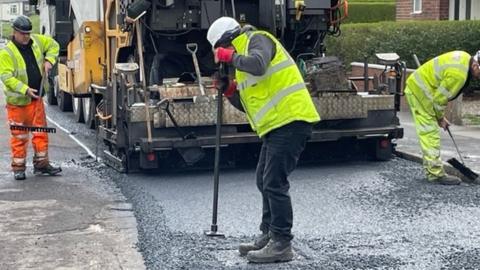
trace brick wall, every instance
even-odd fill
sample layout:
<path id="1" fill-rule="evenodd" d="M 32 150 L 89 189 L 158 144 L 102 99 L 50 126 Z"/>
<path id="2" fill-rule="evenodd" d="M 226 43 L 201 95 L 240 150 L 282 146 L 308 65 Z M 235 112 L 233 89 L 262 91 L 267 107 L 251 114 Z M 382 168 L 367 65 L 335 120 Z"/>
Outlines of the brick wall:
<path id="1" fill-rule="evenodd" d="M 399 20 L 448 20 L 449 10 L 449 0 L 422 0 L 422 12 L 418 14 L 413 14 L 413 0 L 396 0 L 396 19 Z"/>

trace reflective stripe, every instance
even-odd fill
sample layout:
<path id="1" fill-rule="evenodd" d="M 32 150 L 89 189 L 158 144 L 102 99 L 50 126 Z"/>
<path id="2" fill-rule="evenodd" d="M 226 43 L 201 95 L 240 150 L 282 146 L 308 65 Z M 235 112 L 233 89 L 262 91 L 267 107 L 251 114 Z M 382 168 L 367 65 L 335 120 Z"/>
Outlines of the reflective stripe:
<path id="1" fill-rule="evenodd" d="M 15 74 L 19 67 L 19 66 L 16 58 L 13 52 L 9 47 L 6 47 L 4 48 L 10 56 L 13 62 L 14 66 L 13 65 L 14 72 Z"/>
<path id="2" fill-rule="evenodd" d="M 297 91 L 301 90 L 306 89 L 306 85 L 303 83 L 299 83 L 284 89 L 277 92 L 276 95 L 257 112 L 253 120 L 255 124 L 263 118 L 267 112 L 275 106 L 285 97 Z"/>
<path id="3" fill-rule="evenodd" d="M 17 76 L 27 76 L 27 70 L 25 69 L 17 69 Z"/>
<path id="4" fill-rule="evenodd" d="M 31 35 L 31 37 L 33 40 L 35 45 L 39 48 L 40 52 L 39 56 L 41 56 L 37 59 L 36 60 L 37 64 L 40 68 L 41 73 L 43 71 L 41 70 L 43 66 L 44 60 L 44 49 L 37 36 L 35 35 Z"/>
<path id="5" fill-rule="evenodd" d="M 1 77 L 2 82 L 3 81 L 7 80 L 14 77 L 13 76 L 12 74 L 2 74 Z"/>
<path id="6" fill-rule="evenodd" d="M 438 149 L 425 149 L 424 152 L 425 150 L 425 154 L 431 157 L 439 157 L 440 155 L 440 150 Z"/>
<path id="7" fill-rule="evenodd" d="M 425 134 L 436 130 L 437 128 L 436 126 L 430 125 L 417 125 L 416 127 L 419 132 L 420 133 L 421 133 Z"/>
<path id="8" fill-rule="evenodd" d="M 445 87 L 441 86 L 439 86 L 438 89 L 441 94 L 447 99 L 450 99 L 451 98 L 451 94 Z"/>
<path id="9" fill-rule="evenodd" d="M 22 93 L 20 92 L 21 90 L 25 85 L 24 83 L 20 82 L 19 82 L 16 87 L 15 90 L 16 93 Z"/>
<path id="10" fill-rule="evenodd" d="M 42 58 L 43 56 L 43 52 L 44 50 L 42 45 L 43 45 L 39 40 L 37 36 L 35 35 L 31 35 L 31 37 L 36 45 L 37 46 L 38 46 L 41 52 Z"/>
<path id="11" fill-rule="evenodd" d="M 7 97 L 25 97 L 25 95 L 19 92 L 10 91 L 6 91 L 4 92 Z"/>
<path id="12" fill-rule="evenodd" d="M 13 163 L 18 164 L 25 164 L 26 160 L 26 158 L 13 158 Z"/>
<path id="13" fill-rule="evenodd" d="M 443 112 L 445 110 L 446 106 L 447 105 L 441 105 L 434 103 L 433 105 L 437 113 L 438 112 Z"/>
<path id="14" fill-rule="evenodd" d="M 437 57 L 435 58 L 434 59 L 434 75 L 436 80 L 439 81 L 440 81 L 441 68 L 440 67 L 439 62 L 439 58 Z"/>
<path id="15" fill-rule="evenodd" d="M 429 100 L 433 102 L 433 98 L 431 94 L 426 86 L 424 82 L 420 76 L 416 71 L 414 74 L 414 77 L 418 85 L 421 89 L 425 95 Z"/>
<path id="16" fill-rule="evenodd" d="M 469 69 L 470 68 L 466 66 L 461 64 L 445 64 L 440 67 L 440 71 L 441 69 L 442 71 L 448 68 L 454 68 L 458 69 L 463 72 L 467 73 Z"/>
<path id="17" fill-rule="evenodd" d="M 28 137 L 28 133 L 24 133 L 26 134 L 16 134 L 12 136 L 15 137 L 15 138 L 23 140 L 28 139 L 29 135 Z"/>
<path id="18" fill-rule="evenodd" d="M 442 161 L 434 160 L 432 161 L 428 160 L 424 160 L 426 166 L 427 165 L 429 167 L 443 167 L 443 165 Z"/>
<path id="19" fill-rule="evenodd" d="M 247 76 L 247 79 L 239 84 L 238 86 L 238 90 L 241 91 L 254 85 L 260 81 L 261 81 L 269 77 L 273 74 L 285 68 L 296 65 L 289 60 L 291 59 L 287 59 L 269 68 L 264 75 L 260 76 Z"/>
<path id="20" fill-rule="evenodd" d="M 38 152 L 36 153 L 35 153 L 34 157 L 37 158 L 42 158 L 47 156 L 47 152 Z"/>
<path id="21" fill-rule="evenodd" d="M 446 64 L 440 65 L 439 62 L 439 58 L 437 57 L 435 58 L 434 59 L 434 75 L 437 81 L 439 81 L 441 80 L 441 76 L 440 78 L 442 72 L 447 69 L 454 68 L 459 70 L 463 73 L 467 73 L 469 71 L 469 67 L 466 66 L 461 64 Z M 458 62 L 461 59 L 457 59 Z M 455 55 L 453 58 L 455 59 Z"/>

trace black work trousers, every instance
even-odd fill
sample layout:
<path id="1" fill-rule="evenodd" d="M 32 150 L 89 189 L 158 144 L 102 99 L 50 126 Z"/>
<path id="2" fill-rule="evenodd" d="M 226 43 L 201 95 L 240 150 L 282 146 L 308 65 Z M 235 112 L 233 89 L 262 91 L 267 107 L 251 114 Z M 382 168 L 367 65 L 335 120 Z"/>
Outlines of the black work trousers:
<path id="1" fill-rule="evenodd" d="M 312 132 L 312 124 L 301 121 L 296 121 L 282 127 L 275 129 L 264 136 L 256 172 L 257 186 L 262 195 L 263 203 L 263 208 L 262 221 L 260 226 L 260 230 L 265 233 L 271 233 L 274 238 L 278 238 L 284 240 L 291 240 L 293 237 L 291 231 L 293 220 L 293 214 L 291 200 L 289 192 L 290 185 L 287 178 L 295 168 L 306 143 Z"/>

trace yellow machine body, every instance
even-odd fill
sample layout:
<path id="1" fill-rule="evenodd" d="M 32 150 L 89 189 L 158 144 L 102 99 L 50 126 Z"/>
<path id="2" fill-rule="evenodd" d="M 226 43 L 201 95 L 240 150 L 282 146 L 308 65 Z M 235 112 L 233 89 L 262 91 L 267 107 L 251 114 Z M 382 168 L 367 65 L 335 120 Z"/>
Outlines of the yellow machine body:
<path id="1" fill-rule="evenodd" d="M 85 21 L 82 25 L 73 40 L 68 44 L 68 54 L 66 64 L 59 64 L 58 70 L 59 78 L 59 85 L 61 89 L 73 95 L 81 95 L 88 94 L 91 83 L 103 85 L 105 81 L 103 63 L 105 63 L 105 34 L 103 22 L 97 21 Z"/>

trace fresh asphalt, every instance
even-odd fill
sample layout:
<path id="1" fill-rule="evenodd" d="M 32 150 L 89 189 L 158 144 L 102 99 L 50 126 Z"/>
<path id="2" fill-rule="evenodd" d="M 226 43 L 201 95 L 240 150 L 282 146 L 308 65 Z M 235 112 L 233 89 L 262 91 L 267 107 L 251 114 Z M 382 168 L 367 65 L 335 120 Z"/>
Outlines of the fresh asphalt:
<path id="1" fill-rule="evenodd" d="M 387 162 L 373 162 L 362 160 L 347 161 L 337 164 L 320 163 L 300 166 L 291 176 L 291 192 L 294 209 L 294 247 L 297 259 L 289 263 L 260 265 L 249 264 L 237 252 L 238 243 L 249 239 L 256 233 L 260 216 L 260 196 L 255 186 L 254 168 L 224 170 L 221 174 L 218 221 L 219 231 L 225 234 L 226 238 L 207 238 L 203 232 L 210 229 L 211 221 L 213 175 L 211 171 L 180 173 L 138 174 L 123 175 L 103 167 L 93 168 L 104 178 L 119 186 L 133 205 L 139 232 L 139 248 L 143 255 L 147 269 L 476 269 L 480 264 L 480 196 L 477 185 L 444 186 L 428 184 L 424 181 L 422 169 L 419 164 L 397 158 Z M 80 124 L 72 124 L 68 114 L 48 113 L 54 120 L 75 131 L 77 137 L 86 145 L 91 147 L 95 145 L 95 132 L 85 130 Z M 55 112 L 58 108 L 49 108 L 49 112 Z"/>

